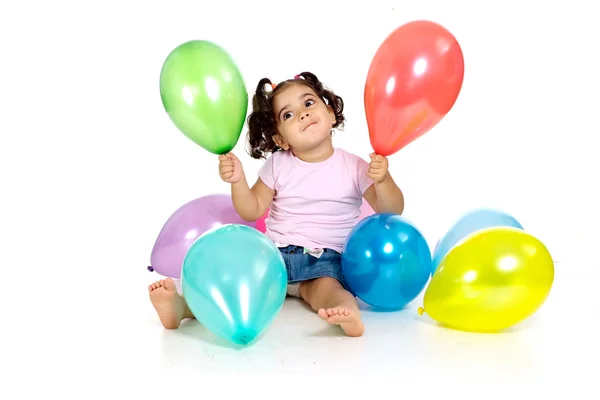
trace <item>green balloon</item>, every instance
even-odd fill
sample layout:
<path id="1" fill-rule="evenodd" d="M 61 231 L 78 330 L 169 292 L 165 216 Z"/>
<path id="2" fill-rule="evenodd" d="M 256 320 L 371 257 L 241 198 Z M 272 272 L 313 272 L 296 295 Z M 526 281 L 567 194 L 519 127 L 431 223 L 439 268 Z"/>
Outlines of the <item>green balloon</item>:
<path id="1" fill-rule="evenodd" d="M 211 42 L 202 40 L 194 40 L 181 44 L 169 54 L 162 67 L 160 77 L 160 94 L 164 108 L 171 120 L 180 131 L 199 146 L 214 154 L 224 154 L 232 150 L 238 142 L 245 121 L 248 105 L 248 95 L 242 76 L 230 55 L 217 45 Z"/>

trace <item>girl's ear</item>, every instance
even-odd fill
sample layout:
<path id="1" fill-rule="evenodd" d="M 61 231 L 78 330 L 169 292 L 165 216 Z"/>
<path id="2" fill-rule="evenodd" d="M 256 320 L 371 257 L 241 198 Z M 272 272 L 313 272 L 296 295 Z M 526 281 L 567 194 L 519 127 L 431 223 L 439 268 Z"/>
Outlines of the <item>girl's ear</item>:
<path id="1" fill-rule="evenodd" d="M 328 105 L 327 108 L 329 114 L 331 118 L 332 124 L 333 125 L 335 124 L 337 120 L 336 119 L 335 113 L 330 105 Z"/>
<path id="2" fill-rule="evenodd" d="M 277 146 L 285 150 L 288 150 L 289 148 L 289 147 L 285 140 L 278 134 L 273 137 L 274 142 L 278 145 Z"/>

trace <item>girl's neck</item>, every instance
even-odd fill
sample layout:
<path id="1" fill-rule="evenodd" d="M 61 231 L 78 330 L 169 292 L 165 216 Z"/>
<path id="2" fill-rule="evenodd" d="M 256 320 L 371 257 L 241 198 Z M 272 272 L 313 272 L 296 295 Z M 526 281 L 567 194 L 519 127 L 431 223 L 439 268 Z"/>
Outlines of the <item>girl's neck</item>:
<path id="1" fill-rule="evenodd" d="M 310 163 L 317 163 L 322 162 L 330 158 L 334 154 L 334 150 L 332 140 L 330 139 L 325 141 L 320 145 L 311 149 L 305 150 L 300 152 L 292 150 L 295 157 L 305 162 Z"/>

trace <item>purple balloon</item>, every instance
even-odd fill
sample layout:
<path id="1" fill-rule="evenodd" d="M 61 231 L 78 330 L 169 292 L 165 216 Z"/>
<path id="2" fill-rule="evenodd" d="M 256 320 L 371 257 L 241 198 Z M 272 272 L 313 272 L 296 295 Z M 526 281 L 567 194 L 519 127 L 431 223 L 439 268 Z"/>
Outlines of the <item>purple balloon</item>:
<path id="1" fill-rule="evenodd" d="M 200 235 L 211 229 L 227 224 L 241 224 L 256 228 L 255 223 L 244 221 L 238 214 L 234 207 L 230 196 L 223 194 L 215 194 L 198 198 L 187 203 L 174 212 L 164 225 L 159 234 L 151 254 L 151 264 L 148 268 L 149 271 L 155 271 L 161 275 L 174 278 L 180 278 L 183 261 L 190 247 Z"/>

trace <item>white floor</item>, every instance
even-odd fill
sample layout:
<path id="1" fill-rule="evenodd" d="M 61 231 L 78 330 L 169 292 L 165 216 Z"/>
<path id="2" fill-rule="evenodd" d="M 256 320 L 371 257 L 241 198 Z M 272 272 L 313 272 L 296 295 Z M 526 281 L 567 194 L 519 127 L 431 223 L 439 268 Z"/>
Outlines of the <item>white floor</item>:
<path id="1" fill-rule="evenodd" d="M 511 332 L 500 334 L 472 334 L 444 329 L 415 311 L 421 302 L 419 297 L 405 311 L 393 313 L 363 312 L 368 332 L 361 338 L 346 338 L 334 327 L 327 325 L 296 299 L 289 299 L 269 331 L 251 347 L 235 349 L 211 334 L 194 320 L 184 323 L 180 329 L 168 331 L 162 328 L 148 300 L 147 285 L 156 275 L 147 272 L 119 280 L 112 278 L 97 282 L 98 286 L 73 291 L 65 290 L 63 298 L 66 308 L 53 311 L 39 303 L 39 318 L 21 315 L 22 324 L 31 323 L 30 327 L 5 326 L 4 358 L 14 378 L 6 381 L 8 386 L 15 385 L 20 393 L 67 393 L 109 396 L 119 393 L 141 398 L 152 398 L 175 394 L 192 398 L 227 398 L 258 394 L 263 398 L 304 398 L 318 385 L 320 395 L 327 392 L 352 398 L 372 397 L 378 387 L 392 392 L 384 398 L 441 398 L 505 398 L 509 395 L 516 399 L 535 394 L 565 393 L 583 399 L 599 399 L 597 361 L 600 355 L 600 300 L 600 267 L 557 264 L 555 285 L 549 299 L 536 315 Z M 219 395 L 207 395 L 211 387 L 217 388 Z"/>
<path id="2" fill-rule="evenodd" d="M 464 333 L 441 328 L 425 316 L 419 316 L 416 310 L 421 303 L 420 297 L 404 311 L 392 313 L 363 312 L 368 332 L 360 339 L 344 337 L 339 330 L 324 323 L 297 299 L 288 299 L 280 315 L 265 335 L 250 348 L 236 349 L 217 338 L 195 321 L 188 321 L 176 332 L 162 329 L 150 306 L 146 306 L 145 318 L 138 321 L 139 339 L 145 344 L 139 350 L 153 353 L 153 357 L 143 359 L 146 368 L 202 372 L 275 373 L 296 376 L 297 383 L 310 382 L 313 377 L 337 375 L 352 380 L 368 375 L 386 377 L 391 375 L 405 383 L 427 382 L 432 385 L 448 383 L 469 384 L 473 382 L 501 385 L 513 383 L 541 383 L 548 389 L 570 383 L 570 392 L 594 381 L 596 366 L 582 367 L 580 363 L 600 356 L 600 326 L 597 321 L 600 311 L 598 274 L 579 276 L 567 273 L 567 266 L 557 265 L 557 275 L 551 296 L 536 315 L 509 333 L 489 335 Z"/>

